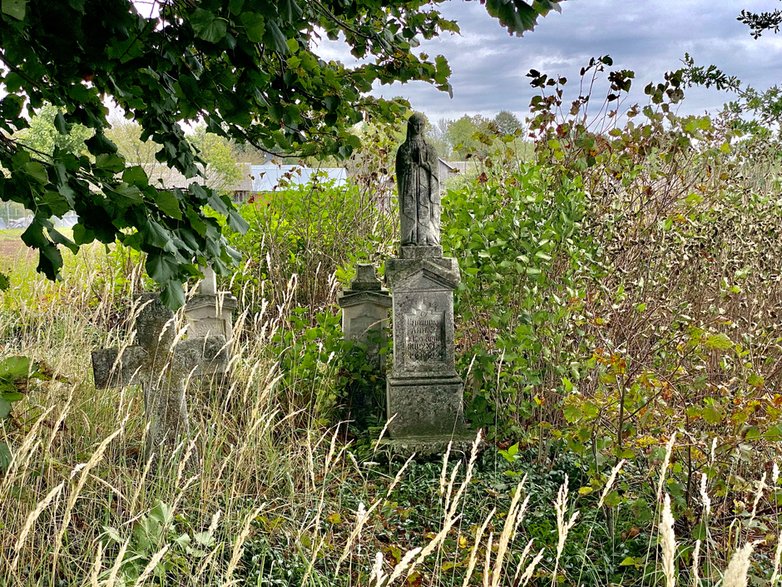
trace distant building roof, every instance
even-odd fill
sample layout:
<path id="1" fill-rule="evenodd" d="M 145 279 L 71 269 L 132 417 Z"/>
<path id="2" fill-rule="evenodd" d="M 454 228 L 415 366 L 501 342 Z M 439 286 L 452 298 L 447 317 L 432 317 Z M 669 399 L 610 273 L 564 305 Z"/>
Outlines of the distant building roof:
<path id="1" fill-rule="evenodd" d="M 345 168 L 314 168 L 297 165 L 257 164 L 238 163 L 241 177 L 238 182 L 221 188 L 231 191 L 260 192 L 267 192 L 277 190 L 280 184 L 286 182 L 290 185 L 300 185 L 308 183 L 316 176 L 321 180 L 333 180 L 336 185 L 344 185 L 347 179 L 347 172 Z M 170 168 L 163 164 L 156 163 L 144 167 L 150 179 L 151 184 L 168 188 L 180 188 L 185 189 L 193 182 L 207 185 L 214 184 L 217 178 L 214 172 L 209 173 L 205 183 L 203 177 L 185 178 L 178 170 Z"/>
<path id="2" fill-rule="evenodd" d="M 313 168 L 296 165 L 284 165 L 267 164 L 263 165 L 250 165 L 250 173 L 252 180 L 252 192 L 266 192 L 273 191 L 279 188 L 281 184 L 300 185 L 309 183 L 315 179 L 323 181 L 332 181 L 337 185 L 344 185 L 347 179 L 347 172 L 345 168 Z"/>
<path id="3" fill-rule="evenodd" d="M 458 168 L 454 167 L 452 163 L 450 163 L 442 158 L 438 157 L 439 164 L 449 171 L 450 172 L 458 172 Z"/>

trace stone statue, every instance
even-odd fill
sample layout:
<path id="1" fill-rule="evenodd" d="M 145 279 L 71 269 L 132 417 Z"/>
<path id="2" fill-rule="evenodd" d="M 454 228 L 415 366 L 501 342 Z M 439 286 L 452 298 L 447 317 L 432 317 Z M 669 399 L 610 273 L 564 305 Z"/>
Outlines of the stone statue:
<path id="1" fill-rule="evenodd" d="M 440 201 L 438 172 L 439 162 L 435 149 L 424 140 L 425 117 L 419 113 L 415 113 L 408 119 L 407 138 L 397 151 L 396 170 L 401 216 L 401 245 L 432 246 L 440 244 Z"/>

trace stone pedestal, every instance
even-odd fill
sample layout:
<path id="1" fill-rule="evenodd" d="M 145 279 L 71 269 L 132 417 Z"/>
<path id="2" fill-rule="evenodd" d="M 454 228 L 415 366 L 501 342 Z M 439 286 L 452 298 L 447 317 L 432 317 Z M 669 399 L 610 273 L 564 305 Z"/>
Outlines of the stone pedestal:
<path id="1" fill-rule="evenodd" d="M 345 339 L 361 343 L 351 350 L 351 358 L 347 364 L 349 369 L 356 369 L 356 377 L 352 379 L 344 391 L 346 398 L 344 418 L 353 422 L 362 430 L 378 424 L 383 417 L 384 411 L 383 383 L 382 378 L 385 359 L 381 352 L 386 346 L 386 328 L 388 320 L 388 311 L 392 304 L 389 292 L 383 288 L 375 273 L 375 267 L 370 264 L 358 264 L 357 275 L 351 285 L 339 295 L 337 301 L 342 309 L 342 328 Z M 370 377 L 363 366 L 369 366 Z"/>
<path id="2" fill-rule="evenodd" d="M 368 359 L 381 370 L 383 366 L 378 352 L 386 340 L 385 329 L 388 319 L 388 311 L 392 304 L 389 292 L 383 288 L 375 273 L 375 265 L 367 264 L 359 264 L 357 268 L 357 275 L 349 289 L 344 290 L 337 298 L 337 303 L 342 309 L 342 328 L 345 339 L 359 342 L 365 345 Z"/>
<path id="3" fill-rule="evenodd" d="M 185 306 L 185 314 L 188 324 L 188 336 L 204 338 L 211 336 L 221 336 L 231 343 L 233 332 L 233 319 L 232 315 L 238 304 L 237 299 L 229 293 L 219 294 L 203 294 L 199 293 L 192 297 Z"/>
<path id="4" fill-rule="evenodd" d="M 238 300 L 229 292 L 217 292 L 216 273 L 209 267 L 204 267 L 204 278 L 198 288 L 198 293 L 188 300 L 185 306 L 185 315 L 188 325 L 188 336 L 192 338 L 207 339 L 212 337 L 222 339 L 226 347 L 225 354 L 230 357 L 230 352 L 233 341 L 233 311 L 238 307 Z M 223 383 L 230 361 L 225 361 L 212 371 Z"/>
<path id="5" fill-rule="evenodd" d="M 469 442 L 473 436 L 467 428 L 463 418 L 463 384 L 455 369 L 454 356 L 454 331 L 453 292 L 460 280 L 458 264 L 455 259 L 442 257 L 442 249 L 438 246 L 402 246 L 399 258 L 391 258 L 386 263 L 386 277 L 392 293 L 393 305 L 393 365 L 387 381 L 387 399 L 388 433 L 394 443 L 418 451 L 436 446 L 435 451 L 452 439 Z"/>

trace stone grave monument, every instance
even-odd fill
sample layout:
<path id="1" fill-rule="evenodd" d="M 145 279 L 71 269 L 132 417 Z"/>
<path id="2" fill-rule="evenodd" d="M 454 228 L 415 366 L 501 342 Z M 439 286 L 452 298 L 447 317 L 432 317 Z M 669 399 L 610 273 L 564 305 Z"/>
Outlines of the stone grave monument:
<path id="1" fill-rule="evenodd" d="M 218 292 L 214 270 L 209 267 L 203 269 L 204 278 L 199 285 L 197 293 L 188 300 L 185 309 L 185 315 L 188 322 L 188 331 L 190 336 L 203 337 L 221 335 L 228 341 L 232 341 L 233 333 L 233 322 L 232 313 L 238 305 L 237 299 L 229 292 Z"/>
<path id="2" fill-rule="evenodd" d="M 376 275 L 374 264 L 358 264 L 356 277 L 351 283 L 350 288 L 342 291 L 337 298 L 337 303 L 342 309 L 342 330 L 346 339 L 360 342 L 366 347 L 368 359 L 379 369 L 383 368 L 379 352 L 385 340 L 385 329 L 388 319 L 388 311 L 392 304 L 390 294 L 382 285 Z"/>
<path id="3" fill-rule="evenodd" d="M 463 384 L 455 369 L 453 291 L 461 280 L 456 259 L 443 257 L 440 242 L 440 201 L 437 153 L 424 139 L 424 117 L 416 112 L 408 121 L 407 138 L 397 151 L 396 165 L 401 221 L 401 245 L 398 258 L 387 259 L 385 275 L 392 294 L 393 338 L 393 364 L 387 380 L 387 403 L 388 431 L 393 447 L 420 452 L 434 452 L 444 449 L 449 441 L 464 441 L 465 445 L 475 439 L 463 420 Z"/>
<path id="4" fill-rule="evenodd" d="M 142 294 L 138 300 L 140 307 L 135 323 L 136 337 L 135 344 L 121 349 L 114 348 L 97 350 L 92 353 L 93 371 L 96 389 L 140 384 L 143 390 L 145 413 L 149 427 L 146 440 L 146 453 L 159 455 L 174 449 L 182 437 L 188 435 L 189 423 L 185 391 L 188 379 L 209 376 L 225 370 L 227 361 L 225 338 L 221 335 L 190 338 L 174 345 L 175 332 L 173 312 L 161 303 L 157 294 Z"/>
<path id="5" fill-rule="evenodd" d="M 222 337 L 228 346 L 226 350 L 230 356 L 230 348 L 233 342 L 233 312 L 238 304 L 237 299 L 229 292 L 218 292 L 215 273 L 211 267 L 204 267 L 204 278 L 199 285 L 197 293 L 189 299 L 185 306 L 185 316 L 188 323 L 188 337 L 206 338 L 211 337 Z M 225 383 L 230 362 L 226 361 L 217 366 L 222 370 L 218 370 L 213 373 L 221 385 Z"/>
<path id="6" fill-rule="evenodd" d="M 346 417 L 357 425 L 361 429 L 366 429 L 383 417 L 384 409 L 382 381 L 385 359 L 381 351 L 386 347 L 386 327 L 388 320 L 388 311 L 392 304 L 390 295 L 376 276 L 374 264 L 358 264 L 356 277 L 351 283 L 349 288 L 342 291 L 336 301 L 342 309 L 342 330 L 345 339 L 361 343 L 351 350 L 360 364 L 369 366 L 369 372 L 374 371 L 374 378 L 360 378 L 350 383 L 346 390 L 347 394 Z"/>

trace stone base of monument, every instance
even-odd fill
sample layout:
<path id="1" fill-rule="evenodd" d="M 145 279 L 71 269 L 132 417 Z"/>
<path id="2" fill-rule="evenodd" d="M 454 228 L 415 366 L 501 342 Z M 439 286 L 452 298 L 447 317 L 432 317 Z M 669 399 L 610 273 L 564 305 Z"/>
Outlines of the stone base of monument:
<path id="1" fill-rule="evenodd" d="M 468 459 L 475 443 L 476 436 L 471 430 L 469 434 L 450 437 L 436 436 L 432 437 L 424 436 L 412 436 L 395 439 L 384 438 L 377 442 L 376 453 L 389 461 L 405 460 L 414 455 L 417 460 L 441 460 L 450 445 L 451 460 Z M 480 443 L 477 450 L 481 452 L 485 447 L 485 442 Z"/>
<path id="2" fill-rule="evenodd" d="M 386 277 L 392 293 L 394 351 L 392 368 L 387 380 L 387 430 L 389 438 L 380 445 L 395 454 L 410 454 L 414 452 L 420 456 L 442 454 L 451 442 L 454 452 L 470 452 L 476 433 L 466 426 L 463 416 L 463 384 L 455 369 L 454 354 L 454 331 L 453 292 L 460 280 L 458 264 L 454 258 L 443 257 L 440 246 L 402 246 L 399 258 L 388 259 L 386 263 Z"/>
<path id="3" fill-rule="evenodd" d="M 463 417 L 463 384 L 459 377 L 403 378 L 389 377 L 387 384 L 387 413 L 390 419 L 387 425 L 388 439 L 382 440 L 378 445 L 393 455 L 406 457 L 414 453 L 420 457 L 442 455 L 447 449 L 449 442 L 453 453 L 469 454 L 477 432 L 468 428 Z"/>
<path id="4" fill-rule="evenodd" d="M 389 419 L 387 430 L 392 438 L 411 436 L 448 436 L 465 428 L 462 412 L 463 385 L 459 377 L 405 378 L 388 377 L 387 386 L 387 412 Z"/>

